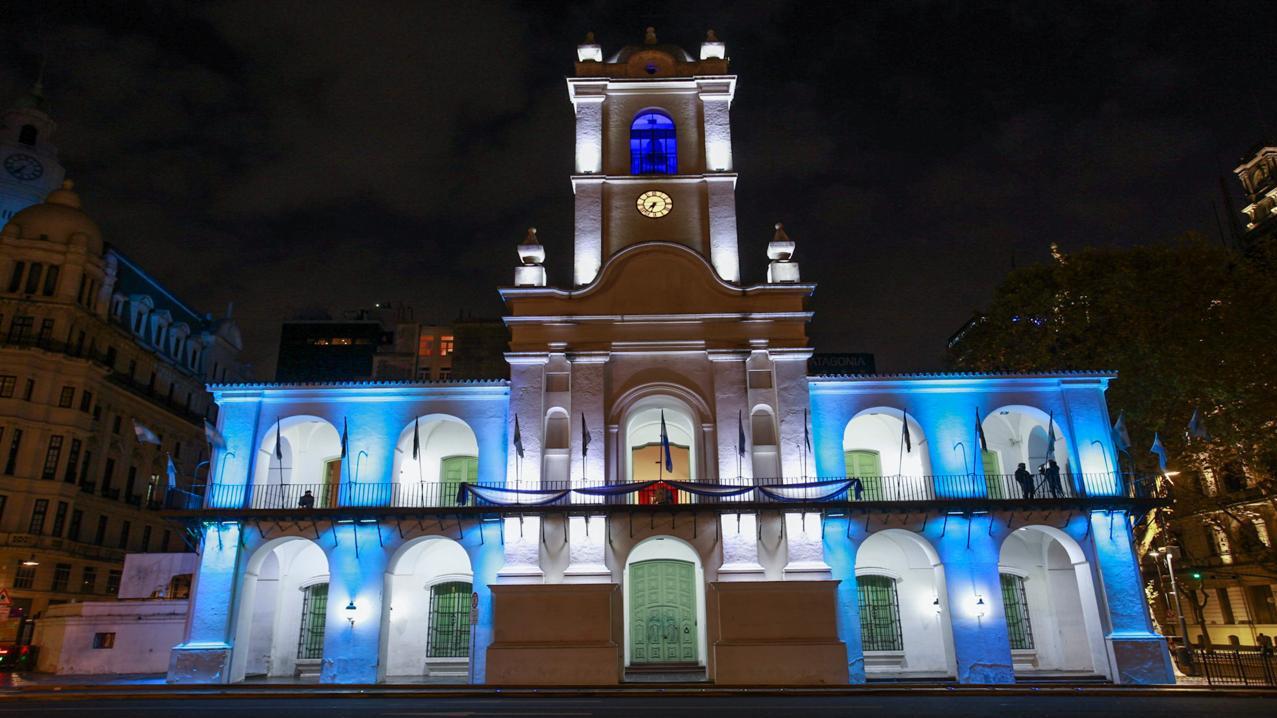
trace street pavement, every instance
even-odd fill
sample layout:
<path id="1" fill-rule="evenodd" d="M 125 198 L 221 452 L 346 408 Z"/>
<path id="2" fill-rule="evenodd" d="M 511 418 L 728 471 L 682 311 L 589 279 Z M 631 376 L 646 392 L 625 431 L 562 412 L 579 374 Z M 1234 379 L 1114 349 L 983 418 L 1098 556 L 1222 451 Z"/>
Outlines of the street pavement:
<path id="1" fill-rule="evenodd" d="M 993 717 L 1072 718 L 1079 716 L 1120 716 L 1124 718 L 1148 718 L 1277 716 L 1277 693 L 1244 695 L 1203 691 L 1092 692 L 1085 690 L 958 692 L 931 690 L 920 693 L 894 691 L 816 695 L 773 695 L 729 692 L 719 688 L 710 696 L 686 691 L 565 695 L 536 695 L 520 692 L 516 695 L 472 694 L 451 696 L 339 695 L 278 693 L 273 697 L 214 695 L 171 698 L 159 693 L 144 698 L 140 692 L 95 692 L 82 698 L 70 693 L 51 699 L 45 691 L 35 695 L 20 691 L 0 695 L 0 718 L 16 716 L 111 718 L 134 716 L 178 716 L 182 718 L 245 718 L 263 716 L 270 718 L 316 718 L 323 717 L 412 718 L 536 716 L 707 718 L 751 716 L 821 718 L 838 716 L 980 718 Z"/>

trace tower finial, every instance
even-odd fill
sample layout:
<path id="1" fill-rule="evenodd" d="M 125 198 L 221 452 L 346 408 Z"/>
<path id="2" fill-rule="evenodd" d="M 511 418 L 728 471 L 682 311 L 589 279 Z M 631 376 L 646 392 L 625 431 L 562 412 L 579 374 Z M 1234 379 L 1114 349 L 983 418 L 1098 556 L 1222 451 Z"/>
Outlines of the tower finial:
<path id="1" fill-rule="evenodd" d="M 645 34 L 644 43 L 648 45 L 654 45 L 658 43 L 654 26 L 650 26 L 646 28 Z"/>
<path id="2" fill-rule="evenodd" d="M 593 31 L 587 31 L 583 44 L 591 45 L 596 44 L 595 35 Z"/>
<path id="3" fill-rule="evenodd" d="M 545 258 L 545 249 L 538 241 L 536 227 L 529 227 L 525 238 L 517 247 L 517 252 L 520 259 L 520 264 L 516 266 L 514 278 L 515 286 L 546 286 L 546 271 L 543 265 Z"/>
<path id="4" fill-rule="evenodd" d="M 713 29 L 708 29 L 705 42 L 719 42 L 715 32 Z"/>

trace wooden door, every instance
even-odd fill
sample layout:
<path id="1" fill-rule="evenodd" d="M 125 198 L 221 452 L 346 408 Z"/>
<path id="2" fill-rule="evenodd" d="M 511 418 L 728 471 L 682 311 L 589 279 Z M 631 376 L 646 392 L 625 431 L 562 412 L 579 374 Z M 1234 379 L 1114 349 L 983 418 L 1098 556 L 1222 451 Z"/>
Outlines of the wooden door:
<path id="1" fill-rule="evenodd" d="M 477 479 L 477 458 L 468 456 L 455 456 L 442 459 L 440 474 L 440 488 L 441 492 L 439 506 L 455 506 L 458 488 L 461 483 L 475 483 Z"/>
<path id="2" fill-rule="evenodd" d="M 636 664 L 673 663 L 698 663 L 698 643 L 695 568 L 692 562 L 664 559 L 637 562 L 631 565 L 629 572 L 631 663 Z"/>
<path id="3" fill-rule="evenodd" d="M 851 450 L 844 453 L 846 476 L 850 478 L 855 477 L 861 479 L 863 500 L 877 501 L 887 499 L 882 495 L 881 462 L 879 451 L 871 450 Z"/>

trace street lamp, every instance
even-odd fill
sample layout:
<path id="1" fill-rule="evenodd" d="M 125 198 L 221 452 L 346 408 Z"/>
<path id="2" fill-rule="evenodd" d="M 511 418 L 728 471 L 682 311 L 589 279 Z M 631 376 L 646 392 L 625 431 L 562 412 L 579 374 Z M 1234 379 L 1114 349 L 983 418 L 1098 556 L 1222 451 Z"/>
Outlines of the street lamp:
<path id="1" fill-rule="evenodd" d="M 1165 557 L 1171 585 L 1171 593 L 1174 598 L 1181 636 L 1181 644 L 1178 649 L 1182 660 L 1187 665 L 1192 665 L 1192 654 L 1189 648 L 1189 639 L 1186 619 L 1182 607 L 1182 603 L 1177 588 L 1177 583 L 1173 566 L 1173 559 L 1179 555 L 1179 548 L 1175 546 L 1166 546 L 1158 549 Z M 1193 578 L 1199 578 L 1200 574 L 1195 573 Z"/>
<path id="2" fill-rule="evenodd" d="M 349 621 L 351 628 L 353 628 L 357 611 L 357 607 L 352 597 L 345 609 L 347 620 Z"/>
<path id="3" fill-rule="evenodd" d="M 29 558 L 21 562 L 21 565 L 25 567 L 34 567 L 40 565 L 33 553 Z"/>

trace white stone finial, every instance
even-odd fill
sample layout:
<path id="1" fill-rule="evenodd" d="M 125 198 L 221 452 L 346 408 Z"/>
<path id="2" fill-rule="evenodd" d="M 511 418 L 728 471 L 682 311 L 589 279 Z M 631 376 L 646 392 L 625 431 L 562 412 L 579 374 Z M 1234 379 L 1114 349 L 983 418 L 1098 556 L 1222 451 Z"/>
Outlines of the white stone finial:
<path id="1" fill-rule="evenodd" d="M 772 260 L 768 266 L 767 278 L 769 283 L 791 283 L 798 282 L 800 277 L 798 263 L 792 260 L 796 245 L 783 230 L 783 224 L 778 222 L 775 226 L 775 233 L 767 248 L 768 257 Z"/>
<path id="2" fill-rule="evenodd" d="M 577 49 L 579 62 L 600 62 L 603 60 L 601 46 L 596 43 L 594 32 L 587 32 L 583 43 L 579 45 Z"/>
<path id="3" fill-rule="evenodd" d="M 515 268 L 515 277 L 514 281 L 516 286 L 546 286 L 546 269 L 542 266 L 545 259 L 545 251 L 537 237 L 537 231 L 535 227 L 529 227 L 523 241 L 519 243 L 517 250 L 521 264 Z"/>
<path id="4" fill-rule="evenodd" d="M 654 45 L 658 43 L 657 37 L 654 27 L 650 26 L 646 28 L 645 33 L 644 44 L 650 45 Z"/>
<path id="5" fill-rule="evenodd" d="M 700 60 L 715 59 L 723 59 L 725 56 L 725 44 L 718 39 L 714 30 L 709 29 L 705 39 L 701 46 L 700 55 Z"/>
<path id="6" fill-rule="evenodd" d="M 526 265 L 540 265 L 544 262 L 545 256 L 545 251 L 543 246 L 539 242 L 537 235 L 537 231 L 535 227 L 529 227 L 525 238 L 518 246 L 518 252 L 521 262 Z"/>

